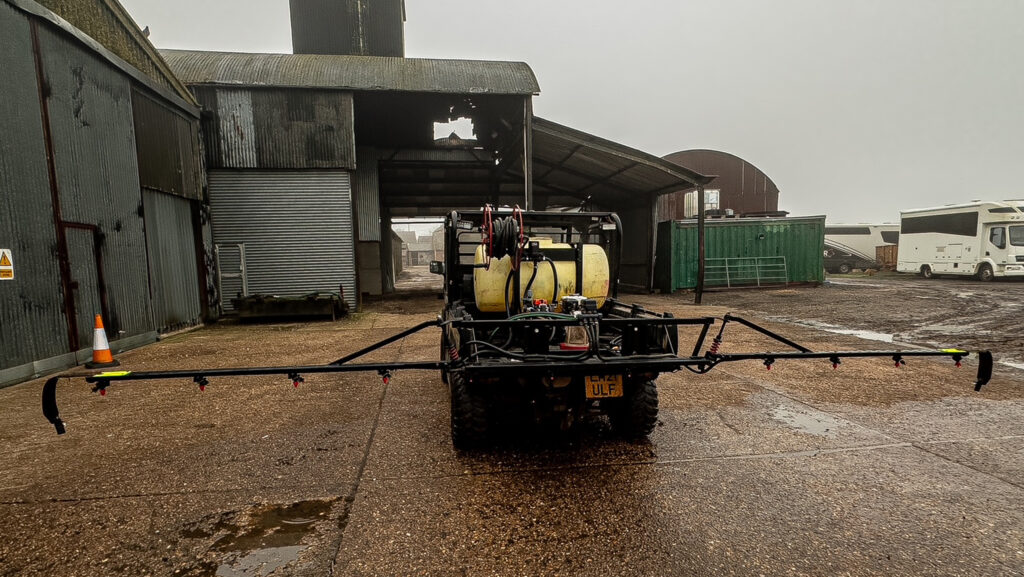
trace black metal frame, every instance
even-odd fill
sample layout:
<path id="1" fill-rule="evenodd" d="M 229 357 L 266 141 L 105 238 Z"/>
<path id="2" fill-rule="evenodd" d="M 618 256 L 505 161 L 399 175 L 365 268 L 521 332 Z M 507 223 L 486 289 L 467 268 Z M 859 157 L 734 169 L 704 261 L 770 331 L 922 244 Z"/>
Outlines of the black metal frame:
<path id="1" fill-rule="evenodd" d="M 646 313 L 650 317 L 603 318 L 599 315 L 584 315 L 575 320 L 550 319 L 540 320 L 441 320 L 424 322 L 331 363 L 323 365 L 262 367 L 102 373 L 69 373 L 52 377 L 45 383 L 42 393 L 43 414 L 60 435 L 66 430 L 56 402 L 56 389 L 60 378 L 84 378 L 101 395 L 114 382 L 177 379 L 190 379 L 203 390 L 209 383 L 208 378 L 234 376 L 287 375 L 296 387 L 304 381 L 303 374 L 362 372 L 377 372 L 387 384 L 393 370 L 466 370 L 468 375 L 484 377 L 505 374 L 513 367 L 517 374 L 557 375 L 638 374 L 670 372 L 685 368 L 699 374 L 705 374 L 721 363 L 760 360 L 769 368 L 779 360 L 827 359 L 837 366 L 843 358 L 889 357 L 900 367 L 909 357 L 948 357 L 958 364 L 973 353 L 980 357 L 975 391 L 979 391 L 991 379 L 993 364 L 992 354 L 986 351 L 972 353 L 956 349 L 940 350 L 839 351 L 814 352 L 754 323 L 733 315 L 724 315 L 719 332 L 708 351 L 701 356 L 709 329 L 718 320 L 711 317 L 676 319 L 667 315 L 657 316 L 639 307 L 632 306 L 635 315 Z M 595 323 L 623 328 L 650 328 L 661 330 L 682 325 L 701 326 L 701 331 L 690 356 L 637 354 L 621 356 L 602 355 L 596 343 L 586 352 L 573 355 L 550 354 L 523 355 L 523 361 L 510 365 L 508 355 L 499 355 L 487 361 L 468 364 L 463 360 L 348 364 L 348 362 L 429 327 L 482 328 L 500 326 L 535 329 L 563 326 L 582 326 L 587 323 Z M 718 354 L 725 328 L 731 322 L 738 323 L 795 349 L 791 351 L 756 353 Z M 612 300 L 611 306 L 624 306 Z"/>
<path id="2" fill-rule="evenodd" d="M 528 227 L 563 228 L 567 237 L 562 241 L 571 246 L 572 258 L 576 263 L 576 286 L 581 286 L 583 275 L 583 243 L 572 238 L 571 230 L 579 226 L 578 236 L 586 235 L 583 225 L 604 222 L 615 225 L 608 239 L 613 245 L 612 249 L 607 251 L 612 282 L 608 294 L 613 298 L 618 296 L 619 272 L 621 264 L 622 222 L 615 212 L 554 212 L 532 211 L 527 213 L 529 220 Z M 488 211 L 477 210 L 473 211 L 453 211 L 446 217 L 445 244 L 445 293 L 449 303 L 465 299 L 469 296 L 461 279 L 465 275 L 472 274 L 475 265 L 462 263 L 462 257 L 469 257 L 471 253 L 461 253 L 460 248 L 467 244 L 459 237 L 466 232 L 478 232 L 488 215 Z M 514 289 L 513 296 L 515 300 L 513 308 L 519 308 L 520 291 Z M 512 216 L 513 212 L 502 211 L 490 213 L 495 217 Z M 515 287 L 520 287 L 519 270 L 515 270 Z M 468 224 L 473 228 L 465 229 L 460 223 Z"/>

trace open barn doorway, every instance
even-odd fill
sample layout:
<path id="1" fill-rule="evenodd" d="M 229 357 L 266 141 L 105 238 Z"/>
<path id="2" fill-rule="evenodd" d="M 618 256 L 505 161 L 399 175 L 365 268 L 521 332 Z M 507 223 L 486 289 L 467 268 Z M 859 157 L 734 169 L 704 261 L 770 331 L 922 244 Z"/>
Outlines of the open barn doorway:
<path id="1" fill-rule="evenodd" d="M 443 289 L 443 276 L 430 273 L 429 266 L 431 261 L 439 261 L 443 259 L 444 242 L 443 231 L 444 218 L 435 217 L 408 217 L 391 219 L 392 243 L 392 255 L 395 273 L 395 294 L 440 294 Z"/>

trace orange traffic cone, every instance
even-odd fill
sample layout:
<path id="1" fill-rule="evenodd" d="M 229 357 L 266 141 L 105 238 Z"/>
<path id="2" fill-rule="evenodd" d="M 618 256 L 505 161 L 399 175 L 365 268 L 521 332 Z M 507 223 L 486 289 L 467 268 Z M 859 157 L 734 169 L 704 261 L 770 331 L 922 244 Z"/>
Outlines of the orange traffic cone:
<path id="1" fill-rule="evenodd" d="M 113 358 L 105 331 L 101 315 L 96 315 L 95 320 L 93 355 L 93 361 L 84 365 L 88 368 L 100 368 L 118 366 L 120 363 Z"/>

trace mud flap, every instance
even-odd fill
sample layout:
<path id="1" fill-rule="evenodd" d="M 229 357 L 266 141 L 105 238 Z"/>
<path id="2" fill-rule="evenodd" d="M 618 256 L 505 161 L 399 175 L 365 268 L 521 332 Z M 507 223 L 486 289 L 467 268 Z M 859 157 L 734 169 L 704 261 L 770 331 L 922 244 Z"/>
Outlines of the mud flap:
<path id="1" fill-rule="evenodd" d="M 56 389 L 60 376 L 48 379 L 44 385 L 42 395 L 42 407 L 43 413 L 47 420 L 53 424 L 58 435 L 66 433 L 65 426 L 59 415 L 56 399 Z"/>
<path id="2" fill-rule="evenodd" d="M 979 360 L 979 364 L 977 381 L 975 385 L 975 392 L 979 391 L 990 381 L 993 370 L 993 357 L 991 352 L 987 351 L 980 351 L 978 354 Z"/>

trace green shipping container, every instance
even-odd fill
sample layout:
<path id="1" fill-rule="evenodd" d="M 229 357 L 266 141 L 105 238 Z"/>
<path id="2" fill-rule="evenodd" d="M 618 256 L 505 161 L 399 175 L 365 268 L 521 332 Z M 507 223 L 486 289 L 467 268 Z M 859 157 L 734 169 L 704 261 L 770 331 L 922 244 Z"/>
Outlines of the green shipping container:
<path id="1" fill-rule="evenodd" d="M 806 217 L 713 219 L 706 220 L 706 265 L 705 286 L 776 286 L 788 283 L 822 283 L 824 279 L 824 216 Z M 658 229 L 656 271 L 656 285 L 663 292 L 696 288 L 698 271 L 698 235 L 696 220 L 661 222 Z"/>

